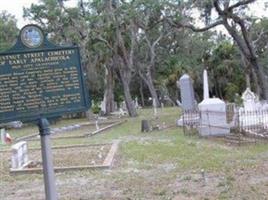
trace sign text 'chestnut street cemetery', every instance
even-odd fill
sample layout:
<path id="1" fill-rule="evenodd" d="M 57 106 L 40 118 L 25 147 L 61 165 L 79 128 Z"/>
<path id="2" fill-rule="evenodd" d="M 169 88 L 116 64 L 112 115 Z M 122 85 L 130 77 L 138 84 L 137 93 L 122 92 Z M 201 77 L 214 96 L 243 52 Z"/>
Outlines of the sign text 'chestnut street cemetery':
<path id="1" fill-rule="evenodd" d="M 40 115 L 47 117 L 59 116 L 66 112 L 81 111 L 87 106 L 87 101 L 83 85 L 83 76 L 80 65 L 78 48 L 74 47 L 67 48 L 51 49 L 40 51 L 13 52 L 10 54 L 0 54 L 0 92 L 1 96 L 0 101 L 0 121 L 2 122 L 14 120 L 22 120 L 26 121 L 36 119 L 40 117 Z"/>

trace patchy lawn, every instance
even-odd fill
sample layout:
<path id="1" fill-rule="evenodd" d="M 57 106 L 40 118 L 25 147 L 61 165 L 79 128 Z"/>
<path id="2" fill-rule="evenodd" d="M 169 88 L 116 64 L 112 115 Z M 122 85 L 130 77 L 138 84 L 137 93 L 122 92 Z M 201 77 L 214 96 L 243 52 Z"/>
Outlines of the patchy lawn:
<path id="1" fill-rule="evenodd" d="M 193 136 L 185 136 L 180 128 L 173 127 L 160 131 L 145 133 L 140 132 L 142 119 L 153 119 L 153 109 L 143 109 L 138 118 L 129 118 L 126 123 L 107 131 L 88 138 L 66 139 L 52 139 L 53 146 L 59 145 L 109 143 L 116 139 L 121 139 L 120 147 L 112 168 L 108 170 L 86 170 L 60 173 L 56 173 L 57 188 L 59 199 L 86 200 L 93 199 L 121 200 L 129 199 L 160 200 L 172 199 L 176 200 L 195 199 L 267 199 L 268 195 L 268 143 L 236 147 L 228 145 L 222 142 L 208 140 Z M 45 199 L 44 194 L 43 178 L 41 174 L 10 176 L 8 172 L 9 161 L 3 158 L 0 152 L 0 200 L 34 200 Z M 174 125 L 180 111 L 176 108 L 167 108 L 159 111 L 159 119 L 155 120 L 161 124 Z M 19 130 L 10 130 L 11 135 L 23 135 L 36 132 L 37 128 L 27 127 Z M 76 123 L 80 121 L 64 120 L 54 126 L 59 126 Z M 40 146 L 39 141 L 32 141 L 28 143 L 30 148 Z M 92 127 L 88 127 L 88 131 L 92 131 Z M 86 132 L 84 128 L 80 132 Z M 79 130 L 74 130 L 78 133 L 79 135 Z M 80 120 L 84 122 L 85 118 Z"/>

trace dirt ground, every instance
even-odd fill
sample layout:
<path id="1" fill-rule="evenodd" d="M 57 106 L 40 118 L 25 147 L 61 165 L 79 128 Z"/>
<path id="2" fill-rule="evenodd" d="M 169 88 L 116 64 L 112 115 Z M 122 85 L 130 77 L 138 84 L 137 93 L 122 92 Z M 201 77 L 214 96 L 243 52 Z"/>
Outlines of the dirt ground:
<path id="1" fill-rule="evenodd" d="M 76 143 L 105 143 L 110 142 L 114 139 L 120 139 L 121 141 L 112 168 L 104 170 L 92 170 L 72 171 L 56 173 L 56 184 L 59 200 L 200 200 L 213 200 L 222 199 L 245 200 L 263 200 L 268 199 L 268 144 L 251 144 L 241 147 L 231 146 L 218 141 L 211 141 L 194 137 L 184 136 L 180 128 L 175 128 L 147 133 L 140 133 L 140 122 L 141 118 L 137 118 L 121 126 L 91 138 L 77 140 Z M 1 170 L 0 177 L 0 200 L 45 200 L 43 178 L 42 174 L 13 175 L 9 175 L 6 161 L 0 156 L 0 166 Z M 169 117 L 172 123 L 177 110 L 170 109 L 167 113 L 163 113 L 163 119 Z M 62 140 L 55 140 L 56 144 L 61 144 Z M 143 116 L 147 116 L 146 112 Z"/>
<path id="2" fill-rule="evenodd" d="M 113 167 L 109 170 L 83 171 L 68 172 L 56 174 L 57 188 L 59 199 L 69 200 L 89 200 L 94 199 L 98 200 L 102 199 L 113 200 L 123 200 L 127 199 L 131 200 L 138 199 L 166 200 L 170 199 L 174 200 L 207 199 L 268 199 L 268 154 L 262 155 L 262 160 L 256 167 L 245 169 L 237 169 L 222 173 L 213 173 L 205 171 L 180 171 L 172 162 L 140 168 L 135 161 L 129 160 L 125 162 L 120 153 L 115 158 Z M 45 199 L 44 194 L 42 175 L 21 175 L 12 177 L 13 182 L 1 182 L 1 199 L 6 200 L 37 200 Z"/>

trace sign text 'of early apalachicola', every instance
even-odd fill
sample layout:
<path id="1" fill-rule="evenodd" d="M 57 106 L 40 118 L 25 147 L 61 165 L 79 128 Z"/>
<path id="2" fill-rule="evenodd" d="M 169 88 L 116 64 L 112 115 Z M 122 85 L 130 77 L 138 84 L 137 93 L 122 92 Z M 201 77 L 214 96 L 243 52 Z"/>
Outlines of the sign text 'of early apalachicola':
<path id="1" fill-rule="evenodd" d="M 89 108 L 89 103 L 88 92 L 84 86 L 83 73 L 81 68 L 79 51 L 78 47 L 59 47 L 52 44 L 42 35 L 41 29 L 34 25 L 29 25 L 26 30 L 22 29 L 21 33 L 16 45 L 8 51 L 0 54 L 0 92 L 1 96 L 0 101 L 0 123 L 17 120 L 26 121 L 36 120 L 42 117 L 50 118 L 60 116 L 65 113 L 85 111 Z M 40 37 L 37 36 L 40 32 Z"/>

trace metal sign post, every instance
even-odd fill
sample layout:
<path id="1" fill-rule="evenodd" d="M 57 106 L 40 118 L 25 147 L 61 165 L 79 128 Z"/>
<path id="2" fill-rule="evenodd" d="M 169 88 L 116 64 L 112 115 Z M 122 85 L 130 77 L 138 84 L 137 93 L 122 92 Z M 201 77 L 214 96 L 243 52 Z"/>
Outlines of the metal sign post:
<path id="1" fill-rule="evenodd" d="M 53 159 L 50 142 L 50 132 L 49 123 L 47 119 L 45 118 L 41 118 L 38 123 L 39 131 L 41 139 L 42 162 L 43 168 L 44 181 L 45 185 L 46 200 L 57 200 L 57 197 L 55 179 L 53 165 Z"/>

